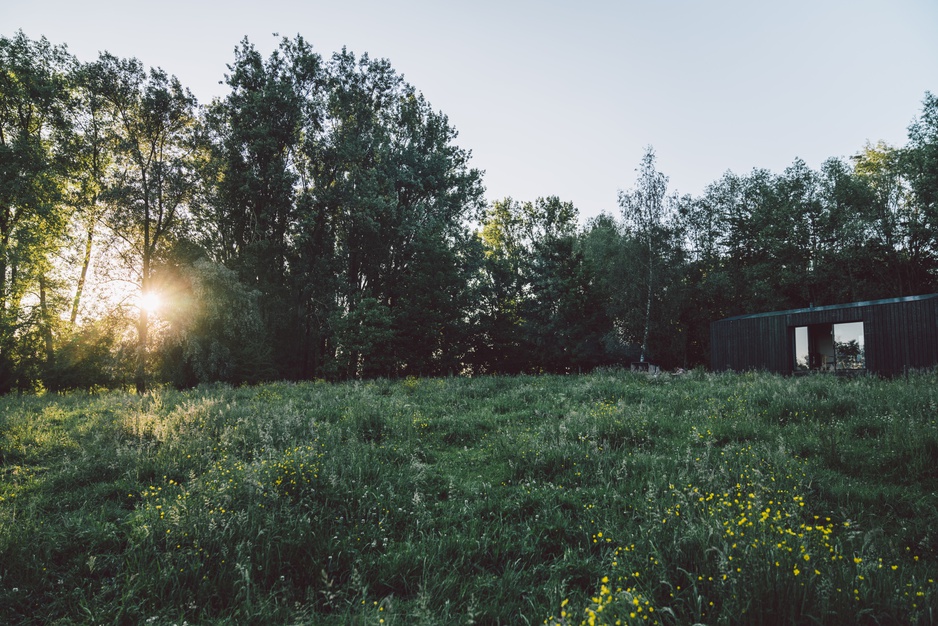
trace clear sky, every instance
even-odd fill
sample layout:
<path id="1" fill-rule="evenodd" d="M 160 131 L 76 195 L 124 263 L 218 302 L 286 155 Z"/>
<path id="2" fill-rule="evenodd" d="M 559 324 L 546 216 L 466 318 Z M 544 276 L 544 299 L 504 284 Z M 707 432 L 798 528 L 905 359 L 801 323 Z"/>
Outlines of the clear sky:
<path id="1" fill-rule="evenodd" d="M 780 172 L 799 156 L 815 169 L 827 158 L 853 155 L 868 141 L 904 145 L 908 124 L 919 114 L 925 91 L 938 92 L 938 0 L 687 0 L 555 1 L 331 0 L 230 0 L 223 2 L 192 0 L 0 0 L 0 34 L 9 36 L 21 28 L 27 36 L 65 44 L 81 60 L 89 61 L 103 50 L 175 73 L 203 103 L 226 92 L 220 81 L 239 41 L 246 36 L 267 55 L 283 36 L 302 35 L 324 56 L 342 48 L 385 58 L 459 130 L 458 145 L 473 151 L 473 166 L 483 170 L 489 200 L 510 196 L 522 201 L 555 194 L 575 204 L 583 217 L 617 211 L 617 191 L 632 188 L 645 146 L 655 146 L 659 169 L 670 177 L 670 190 L 697 195 L 729 169 L 742 175 L 757 167 Z"/>

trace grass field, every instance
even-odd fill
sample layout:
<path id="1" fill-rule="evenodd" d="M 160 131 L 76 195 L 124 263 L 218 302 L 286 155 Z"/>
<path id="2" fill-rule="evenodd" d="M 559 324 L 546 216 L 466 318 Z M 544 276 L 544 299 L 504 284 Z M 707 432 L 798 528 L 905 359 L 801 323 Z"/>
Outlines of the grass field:
<path id="1" fill-rule="evenodd" d="M 0 397 L 0 624 L 623 624 L 936 623 L 938 614 L 938 374 L 895 379 L 693 374 L 659 379 L 607 370 L 589 375 L 428 379 L 332 384 L 273 384 L 248 388 L 206 387 L 185 391 Z"/>

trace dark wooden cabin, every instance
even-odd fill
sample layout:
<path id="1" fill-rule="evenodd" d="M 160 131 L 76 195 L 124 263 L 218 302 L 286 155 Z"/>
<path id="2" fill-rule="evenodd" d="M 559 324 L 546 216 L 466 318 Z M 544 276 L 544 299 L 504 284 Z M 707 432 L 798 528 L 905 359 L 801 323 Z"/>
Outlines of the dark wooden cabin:
<path id="1" fill-rule="evenodd" d="M 938 366 L 938 294 L 906 297 L 738 316 L 711 323 L 711 366 L 713 370 L 761 370 L 784 374 L 818 371 L 849 372 L 866 371 L 886 376 L 893 376 L 909 370 Z"/>

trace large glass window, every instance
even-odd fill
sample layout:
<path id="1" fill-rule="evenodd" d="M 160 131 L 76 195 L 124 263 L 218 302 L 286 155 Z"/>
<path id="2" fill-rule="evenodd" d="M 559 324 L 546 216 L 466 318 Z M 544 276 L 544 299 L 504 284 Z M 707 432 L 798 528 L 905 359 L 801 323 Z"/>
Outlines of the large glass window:
<path id="1" fill-rule="evenodd" d="M 864 331 L 863 322 L 853 322 L 833 325 L 836 370 L 858 370 L 865 369 L 865 352 Z"/>
<path id="2" fill-rule="evenodd" d="M 818 324 L 793 328 L 793 371 L 800 372 L 813 370 L 824 371 L 848 371 L 865 369 L 865 350 L 863 321 L 837 324 Z"/>
<path id="3" fill-rule="evenodd" d="M 795 349 L 794 356 L 794 371 L 806 371 L 810 369 L 808 341 L 808 327 L 795 327 L 794 332 Z"/>

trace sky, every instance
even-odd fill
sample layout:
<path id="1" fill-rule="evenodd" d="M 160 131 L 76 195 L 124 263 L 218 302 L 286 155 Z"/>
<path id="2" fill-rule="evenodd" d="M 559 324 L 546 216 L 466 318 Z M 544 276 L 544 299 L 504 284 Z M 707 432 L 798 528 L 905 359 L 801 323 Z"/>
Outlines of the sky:
<path id="1" fill-rule="evenodd" d="M 898 147 L 907 141 L 907 127 L 920 112 L 926 91 L 938 93 L 938 0 L 747 0 L 493 1 L 233 0 L 223 3 L 194 0 L 120 0 L 0 0 L 0 35 L 10 36 L 20 29 L 29 37 L 66 45 L 79 60 L 91 61 L 103 50 L 175 73 L 203 104 L 228 92 L 222 81 L 235 47 L 246 36 L 265 56 L 285 37 L 303 36 L 324 57 L 342 48 L 384 59 L 448 118 L 459 134 L 456 144 L 472 152 L 471 166 L 483 170 L 488 201 L 509 197 L 522 201 L 554 195 L 575 204 L 583 220 L 603 212 L 618 214 L 617 191 L 632 189 L 644 150 L 652 145 L 671 192 L 699 195 L 728 170 L 743 175 L 758 167 L 780 173 L 798 157 L 816 170 L 829 157 L 845 158 L 880 140 Z"/>

